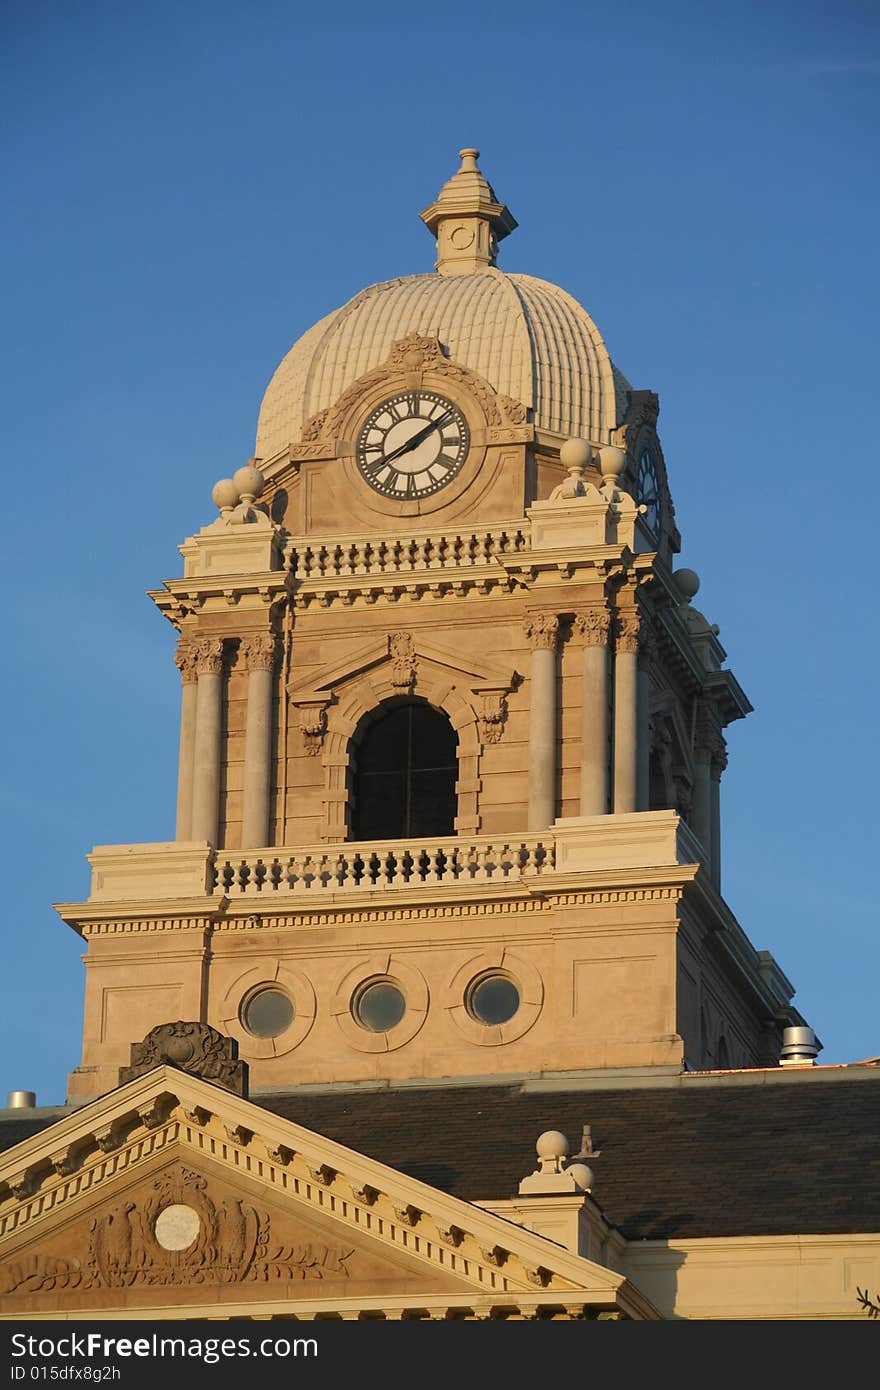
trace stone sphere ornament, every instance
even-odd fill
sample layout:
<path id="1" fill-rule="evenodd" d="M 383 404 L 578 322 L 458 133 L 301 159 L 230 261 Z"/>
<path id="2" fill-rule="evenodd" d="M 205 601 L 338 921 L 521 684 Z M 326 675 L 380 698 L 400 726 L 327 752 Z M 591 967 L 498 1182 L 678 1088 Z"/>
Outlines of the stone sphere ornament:
<path id="1" fill-rule="evenodd" d="M 570 1150 L 569 1139 L 560 1131 L 546 1131 L 539 1136 L 536 1145 L 536 1152 L 539 1159 L 561 1159 L 566 1158 Z"/>
<path id="2" fill-rule="evenodd" d="M 565 441 L 560 448 L 560 462 L 571 473 L 576 472 L 580 474 L 590 463 L 592 459 L 592 448 L 584 439 L 572 438 Z"/>
<path id="3" fill-rule="evenodd" d="M 237 489 L 242 500 L 246 502 L 252 501 L 261 495 L 264 487 L 264 479 L 261 471 L 249 463 L 241 467 L 234 473 L 232 481 Z"/>
<path id="4" fill-rule="evenodd" d="M 599 451 L 600 470 L 605 483 L 616 483 L 624 470 L 627 456 L 625 450 L 616 445 L 605 445 Z"/>
<path id="5" fill-rule="evenodd" d="M 214 503 L 222 513 L 232 510 L 239 501 L 239 491 L 232 479 L 225 478 L 220 480 L 214 485 L 211 495 Z"/>
<path id="6" fill-rule="evenodd" d="M 675 586 L 683 601 L 688 602 L 694 598 L 700 587 L 700 580 L 698 575 L 694 570 L 687 568 L 680 568 L 673 573 L 672 578 Z"/>

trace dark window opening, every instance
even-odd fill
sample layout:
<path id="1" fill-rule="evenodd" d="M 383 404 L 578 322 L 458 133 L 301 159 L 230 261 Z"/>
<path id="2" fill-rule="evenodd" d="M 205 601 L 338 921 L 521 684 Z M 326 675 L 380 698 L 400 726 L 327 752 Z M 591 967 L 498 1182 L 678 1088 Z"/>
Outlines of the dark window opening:
<path id="1" fill-rule="evenodd" d="M 457 807 L 455 786 L 457 775 L 457 736 L 447 717 L 425 704 L 411 702 L 397 706 L 370 724 L 357 748 L 353 795 L 352 839 L 365 840 L 452 836 Z"/>

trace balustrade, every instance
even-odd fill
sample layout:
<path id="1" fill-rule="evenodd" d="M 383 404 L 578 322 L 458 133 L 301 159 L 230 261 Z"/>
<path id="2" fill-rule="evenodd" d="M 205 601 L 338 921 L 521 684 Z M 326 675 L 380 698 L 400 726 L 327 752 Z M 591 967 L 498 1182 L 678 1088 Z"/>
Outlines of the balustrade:
<path id="1" fill-rule="evenodd" d="M 494 839 L 475 839 L 440 843 L 423 839 L 378 846 L 356 841 L 342 846 L 306 847 L 290 851 L 268 850 L 259 855 L 217 857 L 215 868 L 215 888 L 229 895 L 269 893 L 302 893 L 326 890 L 359 893 L 455 883 L 468 884 L 513 881 L 524 875 L 538 875 L 554 868 L 555 858 L 552 840 L 509 841 Z"/>

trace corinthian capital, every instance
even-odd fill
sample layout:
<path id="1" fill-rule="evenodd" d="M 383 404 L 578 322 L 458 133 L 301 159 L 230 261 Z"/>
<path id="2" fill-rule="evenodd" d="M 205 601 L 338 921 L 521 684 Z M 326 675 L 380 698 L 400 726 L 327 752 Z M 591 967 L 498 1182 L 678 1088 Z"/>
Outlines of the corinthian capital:
<path id="1" fill-rule="evenodd" d="M 277 640 L 274 633 L 259 633 L 246 636 L 241 639 L 239 650 L 239 658 L 247 671 L 264 670 L 271 671 L 274 667 L 277 650 Z"/>
<path id="2" fill-rule="evenodd" d="M 576 630 L 583 638 L 585 646 L 602 646 L 607 645 L 611 622 L 609 610 L 604 607 L 589 608 L 575 614 L 574 625 Z"/>
<path id="3" fill-rule="evenodd" d="M 616 648 L 618 652 L 636 654 L 639 648 L 639 636 L 642 624 L 638 609 L 627 609 L 616 613 Z"/>
<path id="4" fill-rule="evenodd" d="M 195 664 L 195 656 L 193 646 L 190 642 L 181 637 L 173 659 L 180 673 L 182 684 L 196 683 L 198 675 Z"/>
<path id="5" fill-rule="evenodd" d="M 193 659 L 197 675 L 208 674 L 221 674 L 223 663 L 223 641 L 219 638 L 205 638 L 197 639 L 193 644 Z"/>
<path id="6" fill-rule="evenodd" d="M 532 649 L 555 650 L 559 631 L 559 617 L 554 613 L 531 614 L 526 617 L 523 625 L 525 634 Z"/>

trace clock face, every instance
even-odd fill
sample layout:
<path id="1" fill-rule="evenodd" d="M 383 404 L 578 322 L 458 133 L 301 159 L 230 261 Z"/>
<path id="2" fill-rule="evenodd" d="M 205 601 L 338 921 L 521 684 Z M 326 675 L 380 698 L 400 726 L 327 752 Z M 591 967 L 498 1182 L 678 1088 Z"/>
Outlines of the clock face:
<path id="1" fill-rule="evenodd" d="M 661 492 L 658 468 L 651 450 L 647 447 L 640 455 L 638 466 L 636 490 L 636 501 L 645 505 L 644 520 L 653 532 L 659 533 L 661 517 Z"/>
<path id="2" fill-rule="evenodd" d="M 457 474 L 467 456 L 469 436 L 466 420 L 457 406 L 437 392 L 418 389 L 399 393 L 386 399 L 372 410 L 361 430 L 356 443 L 356 458 L 358 469 L 369 485 L 382 495 L 398 500 L 412 500 L 431 495 L 449 483 Z"/>

